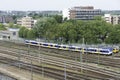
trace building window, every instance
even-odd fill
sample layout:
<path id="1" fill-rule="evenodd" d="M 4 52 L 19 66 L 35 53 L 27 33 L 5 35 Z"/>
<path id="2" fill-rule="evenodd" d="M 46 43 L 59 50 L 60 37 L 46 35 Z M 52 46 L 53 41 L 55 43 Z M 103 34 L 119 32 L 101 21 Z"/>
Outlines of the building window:
<path id="1" fill-rule="evenodd" d="M 3 38 L 7 38 L 7 36 L 3 36 Z"/>
<path id="2" fill-rule="evenodd" d="M 13 32 L 13 36 L 17 35 L 16 34 L 16 32 Z"/>
<path id="3" fill-rule="evenodd" d="M 10 36 L 8 36 L 8 39 L 10 39 Z"/>

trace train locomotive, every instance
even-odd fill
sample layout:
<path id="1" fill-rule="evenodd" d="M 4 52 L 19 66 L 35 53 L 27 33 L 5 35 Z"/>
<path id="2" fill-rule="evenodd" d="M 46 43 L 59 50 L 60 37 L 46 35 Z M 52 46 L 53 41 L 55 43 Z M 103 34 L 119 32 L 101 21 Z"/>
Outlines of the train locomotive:
<path id="1" fill-rule="evenodd" d="M 66 50 L 79 52 L 90 53 L 97 54 L 110 55 L 113 53 L 113 48 L 94 48 L 88 47 L 84 48 L 86 47 L 82 48 L 84 47 L 74 46 L 64 45 L 60 44 L 62 45 L 59 44 L 51 43 L 39 42 L 31 40 L 25 40 L 25 44 L 31 45 L 44 47 L 49 48 L 59 49 L 62 50 Z"/>

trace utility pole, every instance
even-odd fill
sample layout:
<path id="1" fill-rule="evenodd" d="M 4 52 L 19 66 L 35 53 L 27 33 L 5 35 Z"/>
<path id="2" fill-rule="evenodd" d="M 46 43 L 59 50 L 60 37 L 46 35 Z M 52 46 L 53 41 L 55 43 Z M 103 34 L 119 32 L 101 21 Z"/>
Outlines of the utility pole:
<path id="1" fill-rule="evenodd" d="M 20 62 L 21 64 L 20 60 L 21 54 L 20 45 L 19 47 L 19 51 L 18 55 L 19 67 L 19 71 L 20 69 Z"/>
<path id="2" fill-rule="evenodd" d="M 44 60 L 44 55 L 42 58 L 42 62 L 41 60 L 42 64 L 42 76 L 44 79 L 44 62 L 43 64 Z"/>
<path id="3" fill-rule="evenodd" d="M 28 44 L 28 55 L 30 52 L 30 44 Z"/>
<path id="4" fill-rule="evenodd" d="M 84 39 L 83 37 L 83 41 L 82 48 L 83 46 L 82 50 L 82 54 L 80 51 L 80 57 L 81 69 L 81 74 L 83 72 L 82 67 L 83 58 L 84 50 Z"/>
<path id="5" fill-rule="evenodd" d="M 31 80 L 33 80 L 33 71 L 32 62 L 32 58 L 31 60 Z"/>
<path id="6" fill-rule="evenodd" d="M 39 49 L 38 47 L 39 55 L 38 53 L 39 57 L 39 64 L 40 62 L 40 56 L 41 58 L 40 53 L 40 39 L 39 41 Z"/>
<path id="7" fill-rule="evenodd" d="M 20 66 L 21 62 L 20 61 L 21 54 L 20 45 L 19 47 L 19 51 L 17 55 L 18 59 L 18 67 L 20 71 Z M 18 43 L 19 41 L 19 39 L 17 38 Z"/>
<path id="8" fill-rule="evenodd" d="M 100 52 L 98 47 L 98 66 L 100 62 Z"/>
<path id="9" fill-rule="evenodd" d="M 82 44 L 84 48 L 84 36 L 82 42 L 83 40 L 83 44 Z"/>
<path id="10" fill-rule="evenodd" d="M 82 48 L 82 54 L 80 51 L 80 57 L 81 69 L 81 74 L 83 72 L 82 70 L 82 66 L 83 58 L 82 60 L 84 52 L 84 48 Z"/>
<path id="11" fill-rule="evenodd" d="M 81 54 L 84 54 L 84 37 L 83 39 L 82 48 L 82 52 L 80 52 L 80 61 L 82 64 L 82 57 L 83 55 Z"/>
<path id="12" fill-rule="evenodd" d="M 64 61 L 64 80 L 67 80 L 66 68 L 66 61 Z"/>
<path id="13" fill-rule="evenodd" d="M 40 33 L 38 31 L 39 37 L 39 64 L 40 62 L 40 58 L 41 57 L 42 60 L 41 61 L 42 72 L 42 76 L 44 79 L 44 62 L 43 64 L 44 60 L 44 56 L 42 55 L 40 57 L 40 37 Z"/>

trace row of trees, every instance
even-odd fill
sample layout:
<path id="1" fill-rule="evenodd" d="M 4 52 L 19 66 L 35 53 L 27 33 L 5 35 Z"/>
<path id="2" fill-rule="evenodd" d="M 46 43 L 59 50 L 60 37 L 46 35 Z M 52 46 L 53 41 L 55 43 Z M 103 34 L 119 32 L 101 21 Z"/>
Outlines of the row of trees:
<path id="1" fill-rule="evenodd" d="M 41 20 L 37 22 L 35 26 L 34 25 L 33 29 L 29 30 L 25 28 L 21 28 L 19 34 L 20 32 L 20 37 L 31 39 L 34 39 L 40 37 L 38 38 L 43 38 L 48 40 L 52 40 L 57 42 L 70 43 L 82 43 L 82 39 L 84 38 L 86 43 L 88 44 L 103 43 L 110 43 L 115 44 L 120 43 L 120 25 L 112 25 L 108 23 L 107 23 L 100 18 L 98 17 L 95 18 L 97 19 L 90 21 L 73 20 L 67 20 L 62 18 L 62 16 L 60 16 L 56 15 L 56 16 L 49 18 L 45 20 Z"/>

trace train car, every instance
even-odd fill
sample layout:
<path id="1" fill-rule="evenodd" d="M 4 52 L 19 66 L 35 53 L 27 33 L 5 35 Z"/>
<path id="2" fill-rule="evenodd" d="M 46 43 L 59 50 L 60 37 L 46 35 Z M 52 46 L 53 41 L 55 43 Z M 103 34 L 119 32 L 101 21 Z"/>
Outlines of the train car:
<path id="1" fill-rule="evenodd" d="M 54 47 L 55 49 L 59 49 L 61 46 L 57 44 L 54 44 Z"/>
<path id="2" fill-rule="evenodd" d="M 34 41 L 30 41 L 31 46 L 32 45 L 39 46 L 39 42 Z"/>
<path id="3" fill-rule="evenodd" d="M 77 52 L 83 51 L 81 50 L 83 49 L 77 46 L 75 48 L 76 53 Z"/>
<path id="4" fill-rule="evenodd" d="M 118 53 L 119 51 L 119 49 L 115 48 L 113 48 L 113 53 Z"/>
<path id="5" fill-rule="evenodd" d="M 119 49 L 112 47 L 104 47 L 106 48 L 103 47 L 102 49 L 108 49 L 114 53 L 118 53 L 119 51 Z"/>
<path id="6" fill-rule="evenodd" d="M 30 44 L 30 41 L 29 40 L 25 40 L 25 44 Z"/>
<path id="7" fill-rule="evenodd" d="M 89 53 L 93 53 L 98 54 L 108 55 L 112 54 L 112 50 L 105 48 L 86 48 L 85 52 Z"/>
<path id="8" fill-rule="evenodd" d="M 113 53 L 111 49 L 106 49 L 100 48 L 102 49 L 99 49 L 100 54 L 109 55 L 111 55 Z"/>
<path id="9" fill-rule="evenodd" d="M 99 54 L 109 55 L 113 53 L 113 48 L 112 50 L 112 48 L 90 48 L 92 47 L 87 48 L 83 48 L 76 46 L 62 45 L 60 45 L 52 43 L 39 42 L 31 40 L 25 40 L 25 44 L 27 44 L 31 45 L 44 47 L 51 48 L 64 50 L 68 50 L 80 52 L 91 53 L 92 53 L 96 54 L 94 53 Z M 116 53 L 117 51 L 118 50 L 114 50 Z"/>
<path id="10" fill-rule="evenodd" d="M 99 49 L 95 48 L 86 48 L 85 52 L 86 51 L 88 53 L 97 53 L 97 50 Z"/>
<path id="11" fill-rule="evenodd" d="M 69 46 L 67 45 L 58 45 L 61 47 L 58 49 L 65 50 L 69 50 Z"/>
<path id="12" fill-rule="evenodd" d="M 76 46 L 68 46 L 68 49 L 72 51 L 76 51 Z"/>
<path id="13" fill-rule="evenodd" d="M 53 45 L 50 43 L 42 43 L 41 45 L 42 47 L 46 47 L 51 48 Z"/>
<path id="14" fill-rule="evenodd" d="M 52 43 L 48 43 L 49 47 L 48 45 L 49 48 L 59 49 L 60 46 L 57 44 Z"/>
<path id="15" fill-rule="evenodd" d="M 39 42 L 38 42 L 31 40 L 25 40 L 25 44 L 33 45 L 38 46 L 39 46 Z"/>

